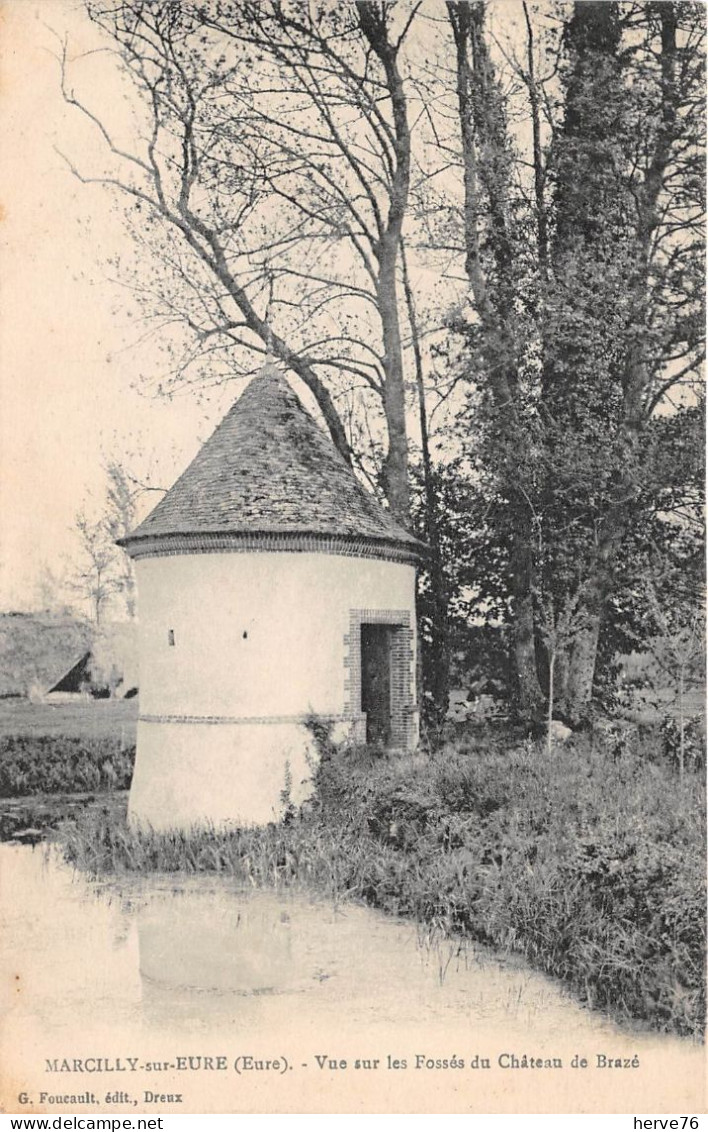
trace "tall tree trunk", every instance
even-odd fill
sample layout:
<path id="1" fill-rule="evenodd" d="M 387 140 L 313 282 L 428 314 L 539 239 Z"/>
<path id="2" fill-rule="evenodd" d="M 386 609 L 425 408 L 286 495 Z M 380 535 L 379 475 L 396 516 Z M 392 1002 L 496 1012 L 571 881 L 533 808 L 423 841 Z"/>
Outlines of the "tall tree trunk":
<path id="1" fill-rule="evenodd" d="M 382 327 L 386 379 L 383 400 L 388 432 L 388 447 L 384 467 L 384 479 L 387 498 L 392 511 L 405 526 L 410 521 L 410 500 L 408 470 L 408 452 L 403 363 L 398 300 L 397 274 L 403 222 L 407 208 L 410 183 L 410 133 L 407 116 L 407 102 L 403 81 L 398 68 L 397 56 L 400 42 L 394 46 L 389 37 L 387 6 L 374 3 L 370 0 L 358 0 L 357 7 L 360 28 L 384 68 L 393 119 L 393 149 L 395 160 L 391 182 L 388 214 L 382 229 L 376 253 L 378 263 L 377 298 Z"/>
<path id="2" fill-rule="evenodd" d="M 684 698 L 685 672 L 682 664 L 679 673 L 679 752 L 678 756 L 679 760 L 679 780 L 683 781 L 685 769 L 685 731 Z"/>
<path id="3" fill-rule="evenodd" d="M 622 478 L 619 489 L 625 496 L 610 506 L 601 529 L 592 574 L 583 587 L 582 600 L 578 604 L 577 612 L 578 630 L 573 634 L 570 652 L 564 710 L 571 721 L 577 723 L 587 718 L 591 702 L 600 633 L 607 602 L 613 588 L 613 571 L 617 557 L 627 533 L 630 519 L 630 509 L 635 495 L 636 487 L 628 464 L 627 476 Z"/>
<path id="4" fill-rule="evenodd" d="M 554 693 L 554 682 L 556 658 L 556 650 L 555 643 L 551 643 L 549 650 L 548 675 L 548 694 L 547 717 L 547 752 L 551 754 L 553 746 Z"/>
<path id="5" fill-rule="evenodd" d="M 587 717 L 591 704 L 601 623 L 601 618 L 599 612 L 589 617 L 587 624 L 576 633 L 570 653 L 566 688 L 564 711 L 572 725 L 580 723 Z"/>
<path id="6" fill-rule="evenodd" d="M 386 496 L 393 513 L 404 525 L 408 525 L 410 514 L 410 500 L 408 474 L 408 450 L 402 353 L 396 281 L 397 240 L 389 239 L 380 254 L 381 269 L 377 286 L 377 295 L 383 330 L 384 352 L 384 364 L 386 375 L 383 399 L 388 433 L 388 447 L 383 468 Z"/>
<path id="7" fill-rule="evenodd" d="M 526 0 L 521 0 L 527 29 L 527 71 L 525 79 L 529 95 L 531 114 L 533 146 L 534 187 L 537 224 L 537 240 L 539 263 L 542 278 L 546 278 L 548 269 L 548 221 L 544 194 L 545 174 L 541 136 L 541 119 L 539 91 L 535 71 L 533 27 Z"/>
<path id="8" fill-rule="evenodd" d="M 510 272 L 512 260 L 505 209 L 508 196 L 504 152 L 506 127 L 484 41 L 484 7 L 448 0 L 447 7 L 456 49 L 456 76 L 463 163 L 465 266 L 484 334 L 485 376 L 506 443 L 523 443 L 518 413 L 518 377 L 512 330 L 511 285 Z M 533 597 L 532 533 L 525 500 L 520 499 L 515 483 L 506 484 L 511 499 L 519 499 L 518 516 L 511 537 L 510 568 L 511 577 L 513 653 L 517 677 L 520 714 L 528 719 L 537 715 L 543 701 L 536 665 Z M 490 208 L 493 237 L 489 241 L 503 285 L 492 295 L 483 271 L 480 244 L 480 212 L 477 140 L 479 134 L 494 168 L 485 181 Z M 478 73 L 473 73 L 471 55 Z"/>
<path id="9" fill-rule="evenodd" d="M 538 676 L 535 637 L 535 619 L 532 584 L 533 574 L 532 554 L 530 544 L 530 530 L 525 538 L 524 530 L 517 530 L 511 554 L 511 589 L 513 602 L 512 639 L 518 690 L 519 715 L 528 720 L 536 719 L 542 710 L 543 696 Z"/>
<path id="10" fill-rule="evenodd" d="M 413 346 L 420 423 L 424 492 L 425 531 L 430 553 L 428 559 L 432 597 L 430 656 L 424 675 L 426 690 L 430 692 L 433 704 L 433 729 L 440 734 L 449 706 L 449 686 L 450 664 L 448 610 L 448 598 L 438 517 L 438 500 L 436 495 L 430 451 L 424 377 L 414 300 L 408 274 L 405 250 L 402 244 L 403 282 Z"/>

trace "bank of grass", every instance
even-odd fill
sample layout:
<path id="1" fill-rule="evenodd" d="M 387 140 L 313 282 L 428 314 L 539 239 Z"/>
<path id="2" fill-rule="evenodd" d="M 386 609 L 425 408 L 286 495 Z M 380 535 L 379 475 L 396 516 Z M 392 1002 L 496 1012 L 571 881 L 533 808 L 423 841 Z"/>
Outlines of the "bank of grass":
<path id="1" fill-rule="evenodd" d="M 173 871 L 226 873 L 254 885 L 304 885 L 336 899 L 359 899 L 392 914 L 408 916 L 444 934 L 458 933 L 501 949 L 523 954 L 533 966 L 562 979 L 587 1003 L 622 1018 L 640 1019 L 659 1030 L 698 1035 L 703 1033 L 705 940 L 704 781 L 698 770 L 679 776 L 663 761 L 648 761 L 626 747 L 578 738 L 551 754 L 530 743 L 509 746 L 509 739 L 491 732 L 468 736 L 430 756 L 380 757 L 368 751 L 334 751 L 324 740 L 315 799 L 302 812 L 291 811 L 285 823 L 252 830 L 196 830 L 191 833 L 158 834 L 132 831 L 115 812 L 90 811 L 61 828 L 66 858 L 91 873 Z"/>

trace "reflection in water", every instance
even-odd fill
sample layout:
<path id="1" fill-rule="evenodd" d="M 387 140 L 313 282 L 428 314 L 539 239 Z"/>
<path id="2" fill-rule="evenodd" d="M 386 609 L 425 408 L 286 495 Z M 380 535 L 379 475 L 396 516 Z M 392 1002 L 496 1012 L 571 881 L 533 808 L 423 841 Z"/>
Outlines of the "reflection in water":
<path id="1" fill-rule="evenodd" d="M 167 988 L 220 993 L 231 992 L 241 994 L 273 992 L 291 989 L 299 978 L 299 956 L 293 940 L 291 916 L 277 901 L 243 897 L 236 893 L 226 900 L 222 894 L 193 892 L 152 900 L 138 912 L 140 971 L 143 979 Z"/>
<path id="2" fill-rule="evenodd" d="M 557 1026 L 613 1032 L 615 1027 L 579 1007 L 550 981 L 528 972 L 520 963 L 497 961 L 482 950 L 447 941 L 430 944 L 409 922 L 395 921 L 358 905 L 334 905 L 294 892 L 245 891 L 225 878 L 204 877 L 184 879 L 176 892 L 170 878 L 157 878 L 132 890 L 131 914 L 137 922 L 143 1017 L 157 1023 L 181 1019 L 200 1023 L 221 1018 L 243 1030 L 281 1014 L 284 998 L 293 996 L 298 1015 L 334 1022 L 343 1009 L 363 1027 L 377 1023 L 443 1024 L 452 1017 L 508 1032 L 510 1025 L 525 1034 L 530 1027 L 544 1032 Z"/>
<path id="3" fill-rule="evenodd" d="M 467 1054 L 503 1040 L 505 1050 L 517 1043 L 592 1042 L 592 1048 L 636 1051 L 648 1043 L 689 1056 L 696 1051 L 687 1043 L 626 1030 L 574 1003 L 554 982 L 476 947 L 450 942 L 427 946 L 413 924 L 392 920 L 363 907 L 315 901 L 304 894 L 242 890 L 230 879 L 217 876 L 128 878 L 92 884 L 41 850 L 1 846 L 3 971 L 14 975 L 2 981 L 4 1000 L 0 1005 L 15 1040 L 41 1022 L 42 1036 L 87 1044 L 102 1032 L 131 1041 L 158 1034 L 176 1038 L 227 1034 L 231 1042 L 244 1035 L 277 1033 L 279 1042 L 304 1035 L 364 1034 L 370 1043 L 392 1032 L 427 1041 L 464 1042 Z"/>

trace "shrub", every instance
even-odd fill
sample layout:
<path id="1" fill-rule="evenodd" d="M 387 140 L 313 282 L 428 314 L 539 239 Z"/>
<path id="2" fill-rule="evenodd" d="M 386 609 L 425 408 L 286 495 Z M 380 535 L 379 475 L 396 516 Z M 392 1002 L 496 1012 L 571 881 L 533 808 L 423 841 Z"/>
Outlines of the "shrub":
<path id="1" fill-rule="evenodd" d="M 9 736 L 0 738 L 0 796 L 15 797 L 41 793 L 81 792 L 114 789 L 127 789 L 130 785 L 135 755 L 135 746 L 122 748 L 118 739 L 99 737 L 90 740 L 72 736 Z"/>

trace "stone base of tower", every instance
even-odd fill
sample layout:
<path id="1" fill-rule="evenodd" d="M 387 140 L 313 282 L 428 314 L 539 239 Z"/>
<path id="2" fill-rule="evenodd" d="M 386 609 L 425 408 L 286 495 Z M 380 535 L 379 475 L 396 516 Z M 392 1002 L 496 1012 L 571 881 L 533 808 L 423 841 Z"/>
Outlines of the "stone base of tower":
<path id="1" fill-rule="evenodd" d="M 312 793 L 312 778 L 317 756 L 312 736 L 302 721 L 231 722 L 217 719 L 210 721 L 156 717 L 139 720 L 136 764 L 129 798 L 128 819 L 132 826 L 160 831 L 189 830 L 196 827 L 261 825 L 280 820 L 289 804 L 300 805 Z"/>

